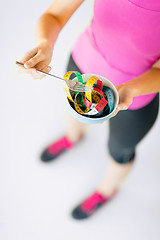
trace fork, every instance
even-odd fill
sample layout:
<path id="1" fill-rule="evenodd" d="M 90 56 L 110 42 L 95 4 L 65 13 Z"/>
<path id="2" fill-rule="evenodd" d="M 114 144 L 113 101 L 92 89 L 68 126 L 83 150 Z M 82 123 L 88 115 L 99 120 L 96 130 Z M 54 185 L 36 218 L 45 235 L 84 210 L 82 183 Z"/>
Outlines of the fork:
<path id="1" fill-rule="evenodd" d="M 48 76 L 52 77 L 65 81 L 69 89 L 73 91 L 85 92 L 92 91 L 93 89 L 93 87 L 89 86 L 86 85 L 78 82 L 77 81 L 75 85 L 73 85 L 73 81 L 71 80 L 66 80 L 58 76 L 48 73 L 45 72 L 41 70 L 36 69 L 36 71 L 45 75 Z M 24 64 L 18 61 L 16 61 L 16 64 L 19 65 L 24 66 Z"/>

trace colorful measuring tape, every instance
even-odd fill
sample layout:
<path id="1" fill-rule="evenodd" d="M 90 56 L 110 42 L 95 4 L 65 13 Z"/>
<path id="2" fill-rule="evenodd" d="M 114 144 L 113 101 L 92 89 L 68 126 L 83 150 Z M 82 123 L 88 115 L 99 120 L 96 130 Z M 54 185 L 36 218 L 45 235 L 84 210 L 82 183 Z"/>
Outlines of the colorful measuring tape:
<path id="1" fill-rule="evenodd" d="M 83 79 L 80 73 L 75 71 L 70 71 L 65 74 L 64 79 L 67 80 L 71 80 L 71 78 L 74 74 L 77 78 L 79 82 L 87 85 L 93 87 L 93 90 L 84 92 L 85 93 L 79 92 L 71 91 L 65 82 L 63 84 L 64 90 L 66 94 L 70 104 L 74 109 L 76 111 L 80 114 L 81 114 L 87 117 L 102 117 L 107 115 L 113 111 L 114 107 L 114 96 L 112 91 L 109 87 L 103 86 L 103 82 L 98 77 L 94 76 L 90 77 L 87 82 L 83 82 Z"/>

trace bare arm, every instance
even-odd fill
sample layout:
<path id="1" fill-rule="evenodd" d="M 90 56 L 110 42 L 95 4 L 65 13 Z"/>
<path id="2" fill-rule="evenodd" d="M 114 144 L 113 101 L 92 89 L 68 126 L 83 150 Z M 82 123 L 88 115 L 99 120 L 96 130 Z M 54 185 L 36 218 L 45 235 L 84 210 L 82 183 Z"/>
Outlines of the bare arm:
<path id="1" fill-rule="evenodd" d="M 113 115 L 112 117 L 113 117 L 121 110 L 126 110 L 131 105 L 133 101 L 133 97 L 144 95 L 152 93 L 155 93 L 160 91 L 160 58 L 151 68 L 141 75 L 127 82 L 120 85 L 117 85 L 116 87 L 119 94 L 119 104 L 117 109 Z"/>
<path id="2" fill-rule="evenodd" d="M 53 46 L 60 31 L 70 18 L 76 10 L 82 3 L 85 0 L 55 0 L 51 5 L 40 18 L 37 25 L 36 32 L 36 39 L 38 43 L 42 41 L 43 40 L 49 41 L 52 46 Z"/>
<path id="3" fill-rule="evenodd" d="M 35 69 L 39 69 L 48 72 L 52 69 L 48 66 L 50 64 L 52 57 L 53 49 L 54 45 L 59 33 L 63 27 L 67 22 L 76 10 L 82 3 L 85 0 L 55 0 L 39 19 L 36 28 L 36 38 L 37 46 L 33 49 L 28 52 L 22 57 L 20 61 L 24 63 L 24 67 L 20 66 L 18 66 L 19 71 L 24 73 L 28 73 L 34 78 L 40 78 L 44 77 L 44 75 L 37 73 Z M 33 68 L 31 69 L 28 68 Z"/>
<path id="4" fill-rule="evenodd" d="M 125 83 L 123 85 L 128 88 L 131 88 L 131 93 L 132 97 L 148 94 L 158 92 L 160 91 L 160 68 L 154 66 L 147 71 L 141 75 L 132 80 Z"/>

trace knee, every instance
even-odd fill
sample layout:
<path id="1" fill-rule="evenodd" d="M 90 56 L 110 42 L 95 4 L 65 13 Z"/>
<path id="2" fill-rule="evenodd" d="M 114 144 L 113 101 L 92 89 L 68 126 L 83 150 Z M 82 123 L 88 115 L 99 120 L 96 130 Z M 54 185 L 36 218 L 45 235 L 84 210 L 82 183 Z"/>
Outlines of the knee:
<path id="1" fill-rule="evenodd" d="M 110 154 L 115 161 L 120 164 L 126 164 L 134 161 L 135 157 L 135 149 L 131 148 L 116 148 L 116 146 L 113 148 L 110 147 L 109 150 Z"/>

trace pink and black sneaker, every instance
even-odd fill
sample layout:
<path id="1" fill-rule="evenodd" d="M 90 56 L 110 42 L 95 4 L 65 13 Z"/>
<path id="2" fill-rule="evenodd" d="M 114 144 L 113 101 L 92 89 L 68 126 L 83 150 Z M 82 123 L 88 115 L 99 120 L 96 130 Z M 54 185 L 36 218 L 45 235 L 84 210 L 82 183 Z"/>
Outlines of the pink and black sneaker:
<path id="1" fill-rule="evenodd" d="M 73 144 L 70 140 L 69 142 L 68 138 L 65 136 L 63 137 L 49 145 L 42 153 L 40 157 L 42 161 L 47 162 L 48 162 L 55 159 L 57 157 L 64 152 L 74 147 L 74 142 Z"/>
<path id="2" fill-rule="evenodd" d="M 97 192 L 94 192 L 94 193 L 79 205 L 73 210 L 71 214 L 73 218 L 74 218 L 78 220 L 86 219 L 87 218 L 94 214 L 97 210 L 98 209 L 113 198 L 114 195 L 115 197 L 116 192 L 110 197 L 103 196 L 103 195 Z"/>

